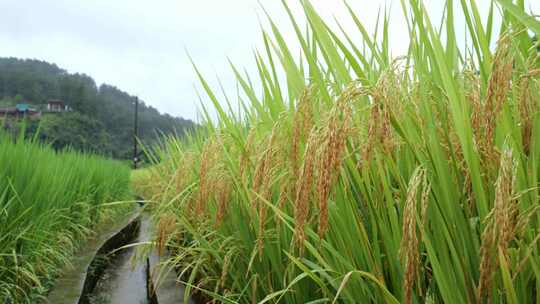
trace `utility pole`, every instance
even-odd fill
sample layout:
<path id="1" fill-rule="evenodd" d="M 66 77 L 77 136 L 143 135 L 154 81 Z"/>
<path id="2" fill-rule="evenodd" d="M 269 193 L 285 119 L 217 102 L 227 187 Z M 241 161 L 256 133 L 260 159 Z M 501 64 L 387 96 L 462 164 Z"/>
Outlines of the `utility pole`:
<path id="1" fill-rule="evenodd" d="M 138 97 L 135 97 L 135 101 L 134 122 L 134 126 L 133 143 L 134 147 L 133 148 L 133 169 L 137 169 L 139 160 L 138 157 L 138 108 L 139 102 Z"/>

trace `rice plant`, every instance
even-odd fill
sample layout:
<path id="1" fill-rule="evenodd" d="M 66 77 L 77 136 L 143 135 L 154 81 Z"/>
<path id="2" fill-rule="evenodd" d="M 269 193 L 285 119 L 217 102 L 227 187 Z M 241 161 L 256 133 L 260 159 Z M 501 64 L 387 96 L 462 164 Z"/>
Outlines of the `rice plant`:
<path id="1" fill-rule="evenodd" d="M 483 21 L 475 1 L 446 1 L 443 20 L 432 21 L 421 0 L 401 1 L 410 40 L 406 57 L 392 58 L 389 46 L 389 16 L 382 17 L 375 33 L 369 33 L 350 7 L 350 15 L 358 31 L 333 30 L 308 1 L 300 1 L 308 24 L 306 30 L 283 0 L 284 12 L 288 14 L 303 55 L 298 59 L 280 31 L 280 27 L 269 19 L 270 28 L 262 32 L 264 48 L 254 54 L 259 74 L 246 76 L 233 66 L 242 93 L 239 99 L 243 111 L 238 113 L 220 101 L 201 73 L 197 73 L 220 118 L 215 122 L 205 110 L 207 131 L 192 134 L 186 141 L 170 138 L 144 183 L 138 182 L 147 199 L 151 200 L 158 228 L 156 245 L 174 253 L 170 261 L 179 271 L 179 280 L 187 285 L 186 295 L 193 292 L 205 299 L 228 303 L 540 303 L 540 208 L 539 201 L 540 149 L 540 67 L 538 50 L 530 35 L 540 35 L 540 22 L 526 12 L 523 1 L 500 0 L 493 2 Z M 463 14 L 468 32 L 461 39 L 456 31 L 454 14 Z M 493 21 L 500 8 L 501 27 L 496 29 Z M 472 42 L 463 48 L 460 39 Z M 263 89 L 255 90 L 254 81 Z"/>
<path id="2" fill-rule="evenodd" d="M 21 138 L 15 140 L 0 133 L 0 303 L 35 303 L 38 297 L 44 295 L 61 269 L 69 263 L 75 251 L 96 225 L 126 208 L 104 207 L 103 203 L 126 199 L 129 192 L 130 168 L 119 162 L 106 160 L 100 157 L 87 155 L 72 151 L 56 152 L 48 146 Z"/>

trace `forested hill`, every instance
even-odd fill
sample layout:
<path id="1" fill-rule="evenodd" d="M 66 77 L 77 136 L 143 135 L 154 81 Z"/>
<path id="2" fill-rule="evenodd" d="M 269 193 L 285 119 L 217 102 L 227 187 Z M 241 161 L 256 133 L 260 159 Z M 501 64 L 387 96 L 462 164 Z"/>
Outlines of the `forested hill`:
<path id="1" fill-rule="evenodd" d="M 40 108 L 50 100 L 61 100 L 74 111 L 67 113 L 42 115 L 40 122 L 40 137 L 53 142 L 54 148 L 62 148 L 69 145 L 76 149 L 96 152 L 118 158 L 129 158 L 132 146 L 134 107 L 135 97 L 113 86 L 105 84 L 98 87 L 92 78 L 84 74 L 71 74 L 54 64 L 36 60 L 9 58 L 0 58 L 0 108 L 12 106 L 22 103 L 28 104 L 32 107 Z M 169 134 L 174 132 L 180 135 L 187 130 L 195 126 L 192 121 L 159 113 L 158 110 L 140 101 L 139 108 L 139 120 L 140 138 L 145 144 L 150 144 L 156 141 L 160 133 Z M 38 124 L 34 122 L 31 129 L 35 129 Z"/>

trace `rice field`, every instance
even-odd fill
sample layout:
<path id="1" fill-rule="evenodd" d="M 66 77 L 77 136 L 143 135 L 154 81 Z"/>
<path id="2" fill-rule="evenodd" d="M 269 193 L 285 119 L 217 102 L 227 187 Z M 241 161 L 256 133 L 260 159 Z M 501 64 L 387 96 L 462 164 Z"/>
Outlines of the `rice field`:
<path id="1" fill-rule="evenodd" d="M 523 1 L 496 0 L 488 12 L 479 12 L 475 1 L 447 1 L 443 20 L 431 20 L 420 0 L 401 1 L 410 40 L 406 56 L 392 58 L 390 47 L 389 17 L 382 13 L 376 33 L 369 33 L 351 8 L 350 17 L 356 25 L 356 32 L 337 30 L 319 16 L 309 1 L 302 1 L 307 26 L 284 4 L 284 13 L 290 15 L 290 26 L 272 23 L 262 34 L 264 48 L 256 52 L 257 75 L 246 75 L 233 65 L 240 90 L 242 112 L 233 111 L 229 99 L 221 99 L 197 70 L 201 82 L 219 117 L 215 121 L 205 109 L 206 129 L 183 140 L 171 137 L 138 189 L 151 201 L 159 231 L 156 243 L 159 249 L 167 248 L 173 253 L 172 262 L 189 293 L 220 303 L 540 303 L 540 115 L 540 55 L 531 35 L 540 35 L 540 22 L 527 12 Z M 283 28 L 294 31 L 302 52 L 300 58 L 283 36 Z M 456 33 L 456 14 L 463 14 L 467 33 Z M 493 20 L 501 12 L 500 28 Z"/>
<path id="2" fill-rule="evenodd" d="M 19 138 L 17 140 L 0 133 L 0 303 L 36 303 L 40 297 L 46 293 L 63 266 L 70 263 L 72 257 L 78 247 L 97 225 L 113 218 L 120 212 L 125 211 L 126 207 L 112 207 L 105 204 L 113 201 L 129 199 L 130 168 L 119 162 L 71 151 L 56 152 L 49 146 Z"/>

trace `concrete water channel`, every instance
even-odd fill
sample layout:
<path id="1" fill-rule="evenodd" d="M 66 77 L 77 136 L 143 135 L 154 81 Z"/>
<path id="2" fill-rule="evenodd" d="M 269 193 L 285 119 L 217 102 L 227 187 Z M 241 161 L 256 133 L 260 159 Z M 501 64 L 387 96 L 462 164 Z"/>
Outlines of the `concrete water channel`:
<path id="1" fill-rule="evenodd" d="M 146 304 L 152 304 L 149 296 L 147 276 L 147 264 L 145 260 L 136 256 L 136 247 L 128 247 L 123 249 L 119 249 L 113 255 L 109 252 L 99 254 L 96 258 L 100 260 L 94 264 L 99 267 L 101 262 L 106 265 L 97 279 L 94 290 L 90 291 L 83 295 L 83 301 L 90 304 L 121 303 Z M 131 242 L 136 244 L 148 238 L 148 231 L 142 229 L 140 223 L 135 229 L 137 230 L 133 236 Z M 143 213 L 141 221 L 148 221 L 148 217 Z"/>
<path id="2" fill-rule="evenodd" d="M 152 222 L 148 214 L 138 210 L 121 221 L 102 228 L 97 232 L 96 236 L 88 241 L 87 245 L 83 247 L 71 266 L 66 267 L 44 303 L 58 304 L 184 304 L 184 288 L 176 282 L 175 271 L 164 264 L 167 256 L 159 256 L 154 248 L 145 256 L 137 256 L 137 244 L 146 243 L 152 240 L 154 234 Z M 193 303 L 190 298 L 187 303 Z"/>

